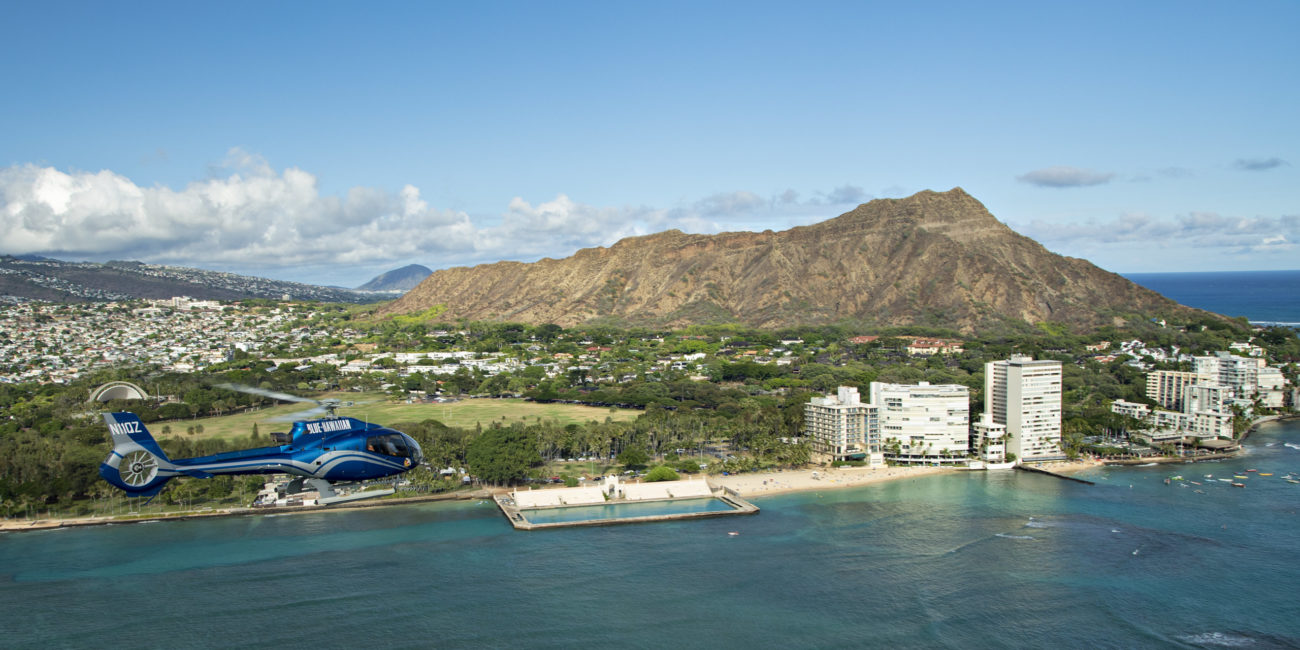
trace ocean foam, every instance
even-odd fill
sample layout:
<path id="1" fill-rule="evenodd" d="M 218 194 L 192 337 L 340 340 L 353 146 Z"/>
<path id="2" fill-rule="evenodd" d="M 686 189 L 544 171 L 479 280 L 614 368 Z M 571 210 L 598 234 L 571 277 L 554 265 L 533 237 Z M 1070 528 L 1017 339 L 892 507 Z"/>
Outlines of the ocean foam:
<path id="1" fill-rule="evenodd" d="M 1207 632 L 1193 635 L 1182 635 L 1178 637 L 1181 640 L 1195 645 L 1229 647 L 1246 647 L 1254 644 L 1255 640 L 1247 637 L 1219 632 Z"/>
<path id="2" fill-rule="evenodd" d="M 1028 540 L 1035 540 L 1036 538 L 1032 536 L 1024 535 L 1014 535 L 999 533 L 994 536 L 1007 539 Z"/>

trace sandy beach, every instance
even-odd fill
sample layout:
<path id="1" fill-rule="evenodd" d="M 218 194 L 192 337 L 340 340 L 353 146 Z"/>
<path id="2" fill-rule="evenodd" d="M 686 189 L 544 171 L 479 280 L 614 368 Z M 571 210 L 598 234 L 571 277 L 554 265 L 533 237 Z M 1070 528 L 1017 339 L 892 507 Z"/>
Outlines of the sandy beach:
<path id="1" fill-rule="evenodd" d="M 1081 459 L 1072 461 L 1058 461 L 1032 464 L 1032 466 L 1059 474 L 1070 475 L 1089 469 L 1097 467 L 1101 467 L 1105 465 L 1101 460 Z"/>
<path id="2" fill-rule="evenodd" d="M 739 475 L 707 477 L 711 484 L 733 489 L 744 498 L 797 491 L 847 488 L 909 478 L 916 478 L 960 471 L 949 467 L 932 467 L 910 466 L 901 467 L 860 468 L 856 467 L 821 469 L 787 470 L 779 472 L 749 473 Z"/>

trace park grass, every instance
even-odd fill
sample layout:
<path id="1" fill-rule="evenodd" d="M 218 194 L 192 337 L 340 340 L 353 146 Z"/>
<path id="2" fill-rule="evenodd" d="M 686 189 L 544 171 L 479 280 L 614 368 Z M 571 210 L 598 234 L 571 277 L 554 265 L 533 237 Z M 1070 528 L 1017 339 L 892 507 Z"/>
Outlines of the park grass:
<path id="1" fill-rule="evenodd" d="M 465 399 L 455 402 L 410 404 L 393 402 L 384 394 L 333 393 L 325 396 L 355 403 L 350 407 L 339 407 L 338 414 L 385 426 L 435 419 L 450 427 L 463 428 L 486 427 L 492 422 L 508 423 L 519 422 L 554 421 L 561 425 L 604 420 L 608 417 L 616 421 L 636 419 L 642 411 L 555 403 L 539 403 L 517 399 Z M 190 439 L 234 439 L 250 436 L 255 422 L 263 442 L 272 431 L 289 431 L 293 423 L 286 421 L 275 421 L 305 410 L 310 404 L 292 403 L 224 416 L 155 423 L 150 425 L 151 433 L 160 438 L 179 437 Z M 202 425 L 203 434 L 187 435 L 188 428 Z M 170 434 L 162 434 L 163 425 L 170 426 Z"/>

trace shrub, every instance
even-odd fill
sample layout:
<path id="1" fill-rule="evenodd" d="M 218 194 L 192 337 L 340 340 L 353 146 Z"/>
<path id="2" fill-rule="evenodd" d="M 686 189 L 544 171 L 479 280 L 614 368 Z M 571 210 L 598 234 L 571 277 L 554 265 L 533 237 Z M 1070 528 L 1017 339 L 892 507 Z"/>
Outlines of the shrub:
<path id="1" fill-rule="evenodd" d="M 645 482 L 672 481 L 679 480 L 679 475 L 671 468 L 664 465 L 660 465 L 650 470 L 646 475 L 644 479 Z"/>

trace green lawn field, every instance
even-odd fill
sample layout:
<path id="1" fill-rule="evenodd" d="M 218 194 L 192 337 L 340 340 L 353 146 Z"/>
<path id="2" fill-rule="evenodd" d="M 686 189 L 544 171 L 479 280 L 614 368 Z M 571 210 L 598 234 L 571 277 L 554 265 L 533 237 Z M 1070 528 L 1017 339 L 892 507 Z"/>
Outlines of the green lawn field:
<path id="1" fill-rule="evenodd" d="M 616 421 L 636 419 L 642 412 L 637 410 L 615 409 L 566 404 L 543 404 L 517 399 L 465 399 L 451 403 L 413 404 L 391 402 L 385 394 L 336 393 L 325 396 L 353 402 L 353 406 L 339 408 L 338 414 L 382 425 L 390 426 L 398 423 L 435 419 L 451 427 L 471 428 L 481 423 L 484 427 L 494 420 L 504 423 L 519 421 L 553 420 L 561 424 L 601 421 L 608 417 Z M 250 435 L 255 422 L 264 443 L 270 431 L 289 431 L 292 423 L 273 421 L 309 408 L 310 404 L 293 403 L 233 415 L 149 424 L 150 432 L 159 437 L 216 438 L 236 438 Z M 187 435 L 188 427 L 202 426 L 203 434 Z M 170 433 L 163 433 L 163 426 L 170 426 Z"/>

